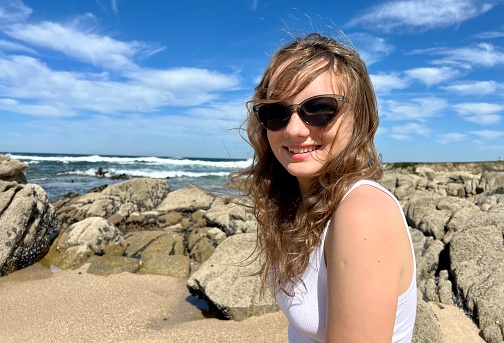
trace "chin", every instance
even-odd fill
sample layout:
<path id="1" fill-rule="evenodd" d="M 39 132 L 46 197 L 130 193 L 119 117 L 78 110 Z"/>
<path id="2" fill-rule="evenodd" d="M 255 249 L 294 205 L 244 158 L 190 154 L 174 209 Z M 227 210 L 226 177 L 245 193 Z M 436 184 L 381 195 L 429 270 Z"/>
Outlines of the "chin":
<path id="1" fill-rule="evenodd" d="M 289 173 L 294 177 L 306 179 L 311 178 L 317 173 L 320 171 L 321 167 L 317 168 L 300 168 L 290 166 L 286 168 Z"/>

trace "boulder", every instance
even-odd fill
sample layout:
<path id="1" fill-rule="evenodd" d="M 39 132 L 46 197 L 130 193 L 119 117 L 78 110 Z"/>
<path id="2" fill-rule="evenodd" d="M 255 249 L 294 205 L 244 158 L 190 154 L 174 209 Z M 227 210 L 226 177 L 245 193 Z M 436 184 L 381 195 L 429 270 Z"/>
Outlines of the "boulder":
<path id="1" fill-rule="evenodd" d="M 187 250 L 189 251 L 189 255 L 195 262 L 201 263 L 207 260 L 212 255 L 214 251 L 216 246 L 218 245 L 218 241 L 213 241 L 212 236 L 217 238 L 218 234 L 214 235 L 214 231 L 212 229 L 220 231 L 222 235 L 226 236 L 223 232 L 216 228 L 196 228 L 190 231 L 187 242 Z"/>
<path id="2" fill-rule="evenodd" d="M 424 236 L 420 230 L 416 229 L 410 229 L 410 232 L 415 252 L 416 262 L 417 282 L 419 282 L 433 278 L 439 266 L 440 255 L 446 246 L 440 241 L 428 236 Z"/>
<path id="3" fill-rule="evenodd" d="M 251 233 L 257 231 L 257 223 L 253 215 L 247 209 L 244 205 L 230 200 L 224 197 L 218 197 L 213 202 L 209 210 L 204 215 L 208 222 L 208 226 L 215 226 L 219 228 L 229 236 L 238 233 Z"/>
<path id="4" fill-rule="evenodd" d="M 5 275 L 39 261 L 49 249 L 51 243 L 58 233 L 55 211 L 49 202 L 45 191 L 40 186 L 33 184 L 22 184 L 12 181 L 0 181 L 0 276 Z"/>
<path id="5" fill-rule="evenodd" d="M 454 197 L 431 196 L 416 198 L 407 203 L 404 208 L 406 219 L 409 225 L 422 231 L 425 235 L 434 237 L 435 239 L 442 240 L 448 230 L 447 226 L 452 217 L 459 211 L 463 209 L 468 209 L 475 212 L 480 212 L 478 207 L 467 200 Z"/>
<path id="6" fill-rule="evenodd" d="M 502 333 L 504 328 L 504 247 L 503 242 L 504 214 L 488 214 L 475 215 L 468 220 L 464 228 L 455 234 L 450 244 L 450 257 L 451 267 L 455 280 L 455 284 L 462 297 L 461 301 L 477 320 L 478 325 L 481 330 L 497 325 L 501 330 L 500 341 L 504 340 Z M 494 332 L 494 329 L 488 329 L 487 332 Z"/>
<path id="7" fill-rule="evenodd" d="M 74 223 L 90 217 L 101 217 L 109 220 L 121 229 L 131 214 L 137 212 L 149 211 L 161 203 L 169 191 L 169 187 L 165 180 L 160 179 L 136 178 L 109 186 L 99 192 L 92 192 L 68 200 L 55 203 L 61 228 L 65 228 Z"/>
<path id="8" fill-rule="evenodd" d="M 239 321 L 252 316 L 278 311 L 278 307 L 274 298 L 267 293 L 263 296 L 260 295 L 260 277 L 254 274 L 260 269 L 259 260 L 249 259 L 255 247 L 256 241 L 256 234 L 243 234 L 229 237 L 218 246 L 212 256 L 189 278 L 187 283 L 189 290 L 192 294 L 206 299 L 226 318 Z"/>
<path id="9" fill-rule="evenodd" d="M 111 223 L 105 219 L 100 217 L 90 217 L 72 225 L 60 234 L 60 235 L 53 243 L 50 250 L 43 260 L 43 263 L 47 265 L 54 265 L 62 269 L 75 268 L 79 267 L 85 263 L 89 258 L 95 255 L 99 255 L 122 256 L 126 249 L 126 243 L 121 232 Z"/>
<path id="10" fill-rule="evenodd" d="M 180 212 L 194 212 L 200 209 L 208 209 L 213 201 L 214 197 L 210 195 L 206 192 L 198 188 L 182 188 L 169 193 L 163 201 L 157 206 L 156 211 L 161 212 L 177 211 Z"/>
<path id="11" fill-rule="evenodd" d="M 135 273 L 139 271 L 140 267 L 140 260 L 138 259 L 128 257 L 120 256 L 102 255 L 104 256 L 93 255 L 86 261 L 89 265 L 87 272 L 91 274 L 105 276 L 126 272 Z"/>
<path id="12" fill-rule="evenodd" d="M 11 158 L 4 155 L 0 155 L 0 181 L 9 181 L 16 182 L 22 184 L 26 184 L 27 182 L 25 171 L 28 165 L 17 160 Z"/>
<path id="13" fill-rule="evenodd" d="M 157 256 L 172 256 L 179 255 L 181 256 L 185 254 L 185 249 L 184 236 L 180 233 L 169 231 L 143 231 L 139 232 L 128 233 L 124 235 L 125 240 L 128 246 L 125 251 L 125 256 L 136 258 L 138 258 L 144 261 L 151 259 Z"/>
<path id="14" fill-rule="evenodd" d="M 142 260 L 141 265 L 140 272 L 144 273 L 162 275 L 164 275 L 181 278 L 188 278 L 190 271 L 190 260 L 187 256 L 179 255 L 157 255 L 148 259 Z"/>

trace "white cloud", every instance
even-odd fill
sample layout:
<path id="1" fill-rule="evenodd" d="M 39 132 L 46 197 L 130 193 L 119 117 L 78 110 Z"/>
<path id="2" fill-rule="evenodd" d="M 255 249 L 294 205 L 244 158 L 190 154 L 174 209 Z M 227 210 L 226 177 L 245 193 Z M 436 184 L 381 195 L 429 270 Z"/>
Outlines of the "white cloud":
<path id="1" fill-rule="evenodd" d="M 504 29 L 499 30 L 501 31 L 490 31 L 477 34 L 474 36 L 475 38 L 484 39 L 488 39 L 499 38 L 504 37 Z"/>
<path id="2" fill-rule="evenodd" d="M 21 0 L 13 0 L 7 1 L 3 0 L 0 4 L 0 26 L 8 25 L 14 22 L 18 22 L 28 18 L 32 11 L 29 7 L 25 6 Z"/>
<path id="3" fill-rule="evenodd" d="M 147 50 L 154 52 L 159 51 L 160 47 L 149 47 L 142 43 L 138 42 L 125 42 L 119 41 L 108 36 L 91 33 L 77 27 L 68 26 L 64 26 L 58 23 L 48 22 L 43 22 L 35 24 L 20 24 L 14 25 L 5 31 L 10 37 L 31 45 L 56 51 L 64 54 L 81 62 L 93 64 L 93 66 L 116 70 L 134 70 L 138 66 L 133 62 L 133 58 Z"/>
<path id="4" fill-rule="evenodd" d="M 404 71 L 407 76 L 413 79 L 417 79 L 425 84 L 430 87 L 431 85 L 442 83 L 456 77 L 459 73 L 458 71 L 452 68 L 448 67 L 435 68 L 433 67 L 426 67 L 422 68 L 417 68 Z"/>
<path id="5" fill-rule="evenodd" d="M 111 7 L 115 15 L 118 15 L 119 9 L 118 11 L 117 0 L 111 0 Z"/>
<path id="6" fill-rule="evenodd" d="M 471 131 L 470 133 L 479 137 L 479 139 L 483 140 L 484 141 L 490 141 L 494 140 L 499 139 L 504 136 L 504 131 L 488 130 L 482 130 L 480 131 Z"/>
<path id="7" fill-rule="evenodd" d="M 391 100 L 385 101 L 382 104 L 380 115 L 386 120 L 420 120 L 420 121 L 439 115 L 442 111 L 448 107 L 448 103 L 443 99 L 432 97 L 428 97 L 426 98 L 413 99 L 409 102 L 399 102 Z"/>
<path id="8" fill-rule="evenodd" d="M 493 8 L 497 2 L 490 0 L 466 0 L 462 1 L 458 0 L 404 0 L 400 1 L 388 1 L 371 7 L 362 15 L 351 20 L 349 26 L 370 26 L 374 28 L 389 31 L 400 28 L 415 29 L 419 29 L 423 30 L 428 29 L 458 25 L 464 21 L 482 14 Z"/>
<path id="9" fill-rule="evenodd" d="M 381 94 L 385 94 L 393 90 L 398 89 L 403 89 L 408 87 L 409 85 L 408 81 L 396 74 L 371 74 L 370 77 L 372 81 L 375 92 Z"/>
<path id="10" fill-rule="evenodd" d="M 427 136 L 429 135 L 430 131 L 423 123 L 411 122 L 403 125 L 393 126 L 391 130 L 390 136 L 397 140 L 408 140 L 412 139 L 414 135 Z"/>
<path id="11" fill-rule="evenodd" d="M 9 17 L 19 22 L 4 27 L 0 25 L 0 29 L 13 40 L 0 40 L 0 46 L 30 55 L 0 55 L 0 99 L 4 98 L 0 108 L 7 112 L 36 116 L 75 116 L 90 113 L 112 115 L 120 113 L 151 112 L 158 112 L 170 106 L 200 106 L 217 98 L 217 92 L 224 92 L 237 89 L 240 83 L 240 77 L 235 72 L 227 74 L 200 68 L 183 68 L 155 69 L 142 67 L 134 61 L 155 53 L 163 49 L 158 46 L 135 41 L 131 42 L 122 41 L 100 33 L 96 28 L 96 18 L 90 14 L 76 17 L 65 23 L 46 22 L 29 22 L 11 9 Z M 56 70 L 47 65 L 43 59 L 48 57 L 47 49 L 56 53 L 52 58 L 70 57 L 74 61 L 82 63 L 81 69 L 87 72 L 77 72 L 62 65 Z M 32 11 L 19 2 L 13 0 L 11 7 L 16 7 L 27 17 Z M 113 10 L 117 11 L 117 3 L 113 0 L 111 4 Z"/>
<path id="12" fill-rule="evenodd" d="M 444 134 L 440 135 L 436 142 L 438 142 L 442 144 L 446 144 L 456 142 L 460 142 L 465 140 L 468 138 L 467 134 L 457 133 L 446 133 L 448 134 Z"/>
<path id="13" fill-rule="evenodd" d="M 198 106 L 217 97 L 215 92 L 233 90 L 239 83 L 239 78 L 235 74 L 228 75 L 203 69 L 189 68 L 182 68 L 167 70 L 143 70 L 137 74 L 132 74 L 130 79 L 119 82 L 111 80 L 107 73 L 77 73 L 52 70 L 43 63 L 35 58 L 24 56 L 15 56 L 8 58 L 0 58 L 0 97 L 23 100 L 30 99 L 30 106 L 17 106 L 12 108 L 11 112 L 29 115 L 75 115 L 88 111 L 96 113 L 111 114 L 122 112 L 144 112 L 157 111 L 166 106 Z M 38 111 L 35 106 L 42 106 Z"/>
<path id="14" fill-rule="evenodd" d="M 502 105 L 486 103 L 461 103 L 453 106 L 454 108 L 463 119 L 472 122 L 482 125 L 488 125 L 500 123 L 501 117 L 498 113 L 504 110 L 504 106 Z"/>
<path id="15" fill-rule="evenodd" d="M 4 99 L 0 99 L 0 111 L 13 113 L 24 114 L 29 114 L 36 117 L 64 117 L 71 116 L 75 114 L 72 110 L 64 105 L 58 104 L 29 104 L 20 102 L 14 99 L 2 98 Z"/>
<path id="16" fill-rule="evenodd" d="M 434 53 L 437 54 L 447 56 L 443 59 L 436 61 L 437 64 L 463 65 L 480 66 L 490 68 L 499 65 L 504 65 L 504 50 L 501 48 L 488 43 L 480 43 L 474 46 L 453 49 L 439 50 Z"/>
<path id="17" fill-rule="evenodd" d="M 395 48 L 387 42 L 384 38 L 376 37 L 366 33 L 354 33 L 349 35 L 353 45 L 357 48 L 362 58 L 368 66 L 373 64 L 381 60 L 390 54 Z"/>
<path id="18" fill-rule="evenodd" d="M 30 48 L 16 42 L 8 41 L 9 40 L 0 39 L 0 49 L 8 51 L 15 51 L 27 53 L 32 54 L 36 54 L 36 51 Z"/>
<path id="19" fill-rule="evenodd" d="M 470 95 L 474 96 L 490 94 L 494 93 L 500 88 L 504 89 L 504 85 L 500 85 L 494 81 L 469 81 L 467 82 L 459 83 L 448 86 L 440 87 L 442 89 L 451 92 L 464 95 Z"/>

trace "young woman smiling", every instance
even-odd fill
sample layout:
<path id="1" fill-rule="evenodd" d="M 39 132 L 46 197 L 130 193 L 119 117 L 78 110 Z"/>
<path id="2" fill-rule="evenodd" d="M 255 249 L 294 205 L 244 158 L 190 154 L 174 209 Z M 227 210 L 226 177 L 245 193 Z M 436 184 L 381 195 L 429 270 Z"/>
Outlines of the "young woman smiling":
<path id="1" fill-rule="evenodd" d="M 258 247 L 263 262 L 260 273 L 264 290 L 270 289 L 289 320 L 289 342 L 411 342 L 416 313 L 416 295 L 415 261 L 410 235 L 400 204 L 389 192 L 377 183 L 382 174 L 381 163 L 373 141 L 379 120 L 375 94 L 365 65 L 353 48 L 326 36 L 311 34 L 296 39 L 279 50 L 272 58 L 249 104 L 249 116 L 243 124 L 255 153 L 252 165 L 234 176 L 247 178 L 248 192 L 252 199 L 258 224 Z"/>

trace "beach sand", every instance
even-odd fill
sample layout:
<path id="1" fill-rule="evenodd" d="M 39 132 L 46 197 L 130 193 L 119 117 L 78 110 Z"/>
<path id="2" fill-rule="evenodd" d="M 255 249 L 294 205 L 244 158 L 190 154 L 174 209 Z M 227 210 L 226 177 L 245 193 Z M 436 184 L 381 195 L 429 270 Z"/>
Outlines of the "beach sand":
<path id="1" fill-rule="evenodd" d="M 163 276 L 125 273 L 107 276 L 98 276 L 86 273 L 87 265 L 79 269 L 54 272 L 38 264 L 32 266 L 0 278 L 0 321 L 2 328 L 0 332 L 0 342 L 4 343 L 35 342 L 39 343 L 52 342 L 134 342 L 138 343 L 175 342 L 287 342 L 287 321 L 281 312 L 250 318 L 240 322 L 205 317 L 202 311 L 196 306 L 186 287 L 186 280 Z"/>
<path id="2" fill-rule="evenodd" d="M 38 264 L 0 278 L 0 322 L 2 326 L 0 333 L 0 343 L 41 342 L 119 342 L 142 343 L 181 342 L 287 342 L 287 320 L 281 312 L 252 317 L 240 322 L 211 318 L 198 308 L 202 303 L 190 295 L 186 287 L 186 280 L 164 276 L 123 273 L 105 277 L 88 274 L 85 266 L 79 269 L 54 272 Z M 484 341 L 478 336 L 478 329 L 458 307 L 430 303 L 439 320 L 445 343 L 463 342 L 468 343 L 480 343 Z"/>

